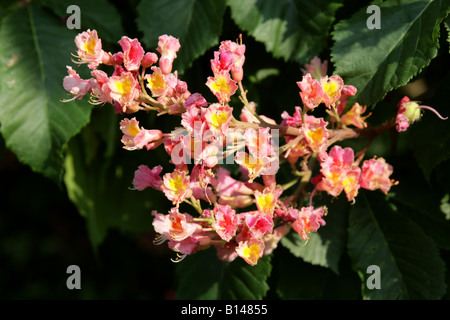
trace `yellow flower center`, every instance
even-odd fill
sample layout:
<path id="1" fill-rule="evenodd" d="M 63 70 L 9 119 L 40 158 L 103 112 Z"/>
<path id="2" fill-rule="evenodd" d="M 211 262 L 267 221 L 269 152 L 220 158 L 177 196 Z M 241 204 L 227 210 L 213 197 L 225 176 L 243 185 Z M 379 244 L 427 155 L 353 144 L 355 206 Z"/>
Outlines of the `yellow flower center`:
<path id="1" fill-rule="evenodd" d="M 157 73 L 154 74 L 148 78 L 148 85 L 152 92 L 164 91 L 167 85 L 162 75 Z"/>
<path id="2" fill-rule="evenodd" d="M 336 83 L 331 81 L 327 81 L 323 86 L 323 88 L 327 95 L 332 99 L 336 97 L 338 93 L 337 88 L 338 90 L 338 87 Z"/>
<path id="3" fill-rule="evenodd" d="M 126 129 L 127 129 L 128 133 L 132 136 L 135 137 L 140 131 L 140 130 L 136 124 L 129 124 Z"/>
<path id="4" fill-rule="evenodd" d="M 405 106 L 406 110 L 404 114 L 406 117 L 411 123 L 416 121 L 420 119 L 421 111 L 418 104 L 415 102 L 407 102 Z"/>
<path id="5" fill-rule="evenodd" d="M 127 78 L 123 79 L 120 79 L 122 80 L 116 82 L 115 86 L 116 90 L 116 92 L 122 95 L 124 95 L 128 94 L 131 90 L 132 85 L 131 81 Z"/>
<path id="6" fill-rule="evenodd" d="M 83 47 L 84 51 L 85 51 L 89 54 L 95 54 L 96 39 L 90 39 L 89 41 L 85 43 Z"/>
<path id="7" fill-rule="evenodd" d="M 273 197 L 272 194 L 265 194 L 258 197 L 257 196 L 257 201 L 260 208 L 263 209 L 267 209 L 272 210 Z"/>
<path id="8" fill-rule="evenodd" d="M 229 86 L 225 77 L 220 77 L 214 82 L 213 82 L 211 86 L 214 91 L 219 92 L 229 92 L 230 90 L 230 86 Z"/>
<path id="9" fill-rule="evenodd" d="M 243 249 L 243 252 L 242 252 L 245 257 L 249 259 L 252 257 L 256 257 L 259 255 L 259 247 L 257 244 L 253 244 L 249 247 L 247 247 Z"/>
<path id="10" fill-rule="evenodd" d="M 317 149 L 320 145 L 323 140 L 324 134 L 324 130 L 320 127 L 316 128 L 314 128 L 310 130 L 309 131 L 308 129 L 306 134 L 310 141 L 310 145 L 312 148 L 313 149 Z"/>
<path id="11" fill-rule="evenodd" d="M 176 175 L 169 180 L 169 185 L 172 190 L 176 191 L 183 190 L 185 186 L 184 187 L 183 179 L 181 175 Z"/>
<path id="12" fill-rule="evenodd" d="M 219 129 L 227 120 L 228 119 L 228 115 L 227 113 L 222 111 L 218 111 L 218 112 L 212 114 L 211 119 L 211 124 L 215 129 Z"/>

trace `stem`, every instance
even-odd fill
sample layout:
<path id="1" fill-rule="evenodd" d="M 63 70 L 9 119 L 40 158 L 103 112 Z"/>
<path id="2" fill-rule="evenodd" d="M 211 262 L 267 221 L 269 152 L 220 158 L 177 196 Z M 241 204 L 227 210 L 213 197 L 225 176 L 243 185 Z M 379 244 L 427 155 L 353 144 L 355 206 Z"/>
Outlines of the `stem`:
<path id="1" fill-rule="evenodd" d="M 295 180 L 292 180 L 289 182 L 283 185 L 281 185 L 281 187 L 283 190 L 287 190 L 288 189 L 294 185 L 298 182 L 298 179 L 293 179 Z"/>
<path id="2" fill-rule="evenodd" d="M 139 77 L 139 82 L 141 86 L 141 94 L 140 99 L 144 100 L 142 101 L 141 102 L 150 104 L 156 108 L 161 111 L 165 110 L 165 107 L 149 95 L 148 94 L 146 91 L 144 83 L 144 77 L 142 76 Z"/>
<path id="3" fill-rule="evenodd" d="M 267 124 L 257 113 L 250 108 L 248 100 L 246 94 L 246 92 L 243 87 L 242 82 L 243 81 L 239 81 L 238 83 L 239 89 L 241 93 L 240 98 L 243 103 L 245 108 L 262 124 Z"/>

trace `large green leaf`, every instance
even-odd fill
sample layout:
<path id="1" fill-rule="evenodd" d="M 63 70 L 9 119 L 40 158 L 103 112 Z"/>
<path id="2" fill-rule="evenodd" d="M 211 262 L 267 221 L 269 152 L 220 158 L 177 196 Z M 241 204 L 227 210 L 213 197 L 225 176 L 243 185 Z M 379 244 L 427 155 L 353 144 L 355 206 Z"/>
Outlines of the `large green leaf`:
<path id="1" fill-rule="evenodd" d="M 281 239 L 281 243 L 295 256 L 301 258 L 306 262 L 316 265 L 329 268 L 337 274 L 339 273 L 339 262 L 342 254 L 345 248 L 346 240 L 346 233 L 345 229 L 347 221 L 348 211 L 348 203 L 344 197 L 331 203 L 327 203 L 328 213 L 324 218 L 326 225 L 322 227 L 315 233 L 309 235 L 310 238 L 306 244 L 295 231 L 291 231 L 287 236 Z"/>
<path id="2" fill-rule="evenodd" d="M 446 290 L 445 279 L 445 266 L 434 243 L 421 228 L 414 223 L 405 215 L 398 211 L 394 211 L 387 203 L 381 194 L 372 192 L 369 197 L 359 195 L 360 199 L 350 211 L 349 226 L 348 252 L 351 258 L 354 270 L 358 272 L 363 282 L 362 287 L 363 299 L 440 299 Z M 378 266 L 380 270 L 380 289 L 369 289 L 365 282 L 371 273 L 367 268 L 372 265 Z"/>
<path id="3" fill-rule="evenodd" d="M 341 21 L 337 24 L 333 33 L 334 44 L 331 52 L 333 61 L 335 65 L 335 74 L 341 75 L 346 83 L 356 86 L 358 90 L 355 99 L 362 104 L 372 105 L 379 101 L 390 91 L 407 83 L 425 67 L 430 63 L 437 53 L 440 24 L 447 15 L 450 9 L 449 1 L 439 0 L 388 0 L 378 4 L 380 9 L 381 29 L 369 29 L 366 24 L 370 15 L 366 13 L 365 7 L 353 15 L 350 19 Z"/>
<path id="4" fill-rule="evenodd" d="M 12 12 L 1 20 L 0 31 L 0 114 L 1 132 L 8 146 L 18 157 L 20 161 L 30 166 L 34 171 L 39 172 L 55 180 L 59 178 L 62 167 L 61 147 L 89 121 L 91 106 L 86 103 L 61 103 L 61 99 L 67 98 L 67 94 L 63 88 L 62 83 L 63 77 L 67 74 L 66 65 L 70 65 L 70 50 L 73 46 L 74 32 L 66 28 L 65 24 L 33 5 L 29 4 Z"/>
<path id="5" fill-rule="evenodd" d="M 430 188 L 429 184 L 421 177 L 420 170 L 415 171 L 409 170 L 410 174 L 401 176 L 400 184 L 391 189 L 392 197 L 389 197 L 389 202 L 395 206 L 402 212 L 407 212 L 409 218 L 419 225 L 426 234 L 435 242 L 438 247 L 448 250 L 450 250 L 450 221 L 447 220 L 441 209 L 441 199 L 434 189 Z"/>
<path id="6" fill-rule="evenodd" d="M 429 180 L 434 168 L 442 162 L 450 158 L 450 120 L 440 120 L 434 113 L 424 109 L 422 118 L 418 123 L 414 123 L 410 129 L 410 140 L 414 150 L 414 155 L 426 179 Z M 450 81 L 450 72 L 442 79 L 437 87 L 432 99 L 423 102 L 420 104 L 428 105 L 434 108 L 444 116 L 447 117 L 450 115 L 450 109 L 447 107 L 448 103 L 448 81 Z"/>
<path id="7" fill-rule="evenodd" d="M 225 0 L 142 0 L 137 9 L 138 14 L 137 23 L 139 30 L 143 32 L 142 42 L 151 48 L 157 48 L 158 38 L 160 35 L 167 34 L 179 38 L 181 46 L 174 64 L 174 68 L 180 73 L 189 68 L 194 60 L 203 54 L 213 46 L 218 44 L 219 36 L 222 30 L 222 21 L 225 10 Z"/>
<path id="8" fill-rule="evenodd" d="M 446 17 L 448 18 L 446 20 L 445 18 L 444 25 L 447 31 L 447 42 L 449 45 L 449 53 L 450 51 L 450 17 Z"/>
<path id="9" fill-rule="evenodd" d="M 335 14 L 342 1 L 338 0 L 334 1 L 328 1 L 324 0 L 316 1 L 297 0 L 267 1 L 247 0 L 249 1 L 233 0 L 226 0 L 231 9 L 231 14 L 233 19 L 239 27 L 245 30 L 257 40 L 264 43 L 268 51 L 272 53 L 276 57 L 281 57 L 287 60 L 295 60 L 303 64 L 308 62 L 315 55 L 317 55 L 327 46 L 328 32 L 334 20 Z"/>
<path id="10" fill-rule="evenodd" d="M 81 29 L 85 30 L 88 29 L 96 29 L 98 33 L 99 38 L 106 40 L 110 42 L 115 42 L 119 41 L 121 37 L 125 35 L 121 22 L 121 17 L 118 11 L 111 3 L 106 0 L 98 0 L 94 1 L 88 0 L 44 0 L 43 5 L 52 9 L 57 14 L 62 17 L 68 17 L 71 13 L 67 13 L 67 8 L 71 5 L 75 5 L 79 7 L 80 11 L 80 19 Z M 77 30 L 81 32 L 83 30 Z"/>
<path id="11" fill-rule="evenodd" d="M 239 258 L 230 263 L 223 262 L 218 259 L 214 247 L 205 251 L 196 253 L 188 257 L 177 265 L 177 274 L 179 282 L 177 293 L 177 299 L 183 300 L 188 299 L 211 300 L 259 300 L 263 298 L 267 292 L 269 288 L 267 280 L 271 273 L 272 268 L 271 261 L 271 256 L 265 256 L 259 259 L 257 265 L 253 266 L 248 265 L 245 261 Z"/>
<path id="12" fill-rule="evenodd" d="M 282 247 L 276 251 L 276 259 L 273 259 L 274 263 L 274 276 L 277 280 L 274 286 L 279 297 L 284 300 L 301 300 L 348 299 L 360 299 L 360 281 L 356 273 L 351 270 L 348 261 L 346 264 L 342 264 L 338 275 L 329 269 L 318 266 L 314 266 L 295 257 Z"/>

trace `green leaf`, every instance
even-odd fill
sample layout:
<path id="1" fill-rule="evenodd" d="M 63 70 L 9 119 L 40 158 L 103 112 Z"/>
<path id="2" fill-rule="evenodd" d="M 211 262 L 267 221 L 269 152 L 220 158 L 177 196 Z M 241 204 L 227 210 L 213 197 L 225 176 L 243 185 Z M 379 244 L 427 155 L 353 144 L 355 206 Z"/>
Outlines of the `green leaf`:
<path id="1" fill-rule="evenodd" d="M 327 46 L 328 32 L 334 20 L 335 13 L 340 6 L 342 1 L 327 1 L 323 0 L 317 1 L 296 0 L 292 1 L 287 0 L 277 1 L 264 1 L 250 0 L 246 1 L 236 0 L 226 0 L 231 9 L 231 14 L 233 19 L 239 27 L 246 31 L 257 40 L 264 43 L 268 51 L 272 53 L 275 57 L 280 57 L 286 60 L 295 60 L 302 64 L 308 63 L 314 56 L 319 54 Z"/>
<path id="2" fill-rule="evenodd" d="M 103 241 L 111 228 L 126 233 L 139 234 L 153 230 L 151 210 L 165 211 L 164 202 L 155 200 L 162 196 L 160 192 L 152 189 L 147 189 L 142 191 L 130 190 L 132 183 L 134 172 L 141 163 L 152 167 L 152 156 L 145 152 L 131 152 L 124 150 L 121 146 L 118 125 L 120 118 L 111 110 L 104 110 L 93 112 L 93 120 L 91 124 L 83 129 L 80 135 L 78 135 L 69 142 L 65 160 L 65 171 L 64 180 L 70 200 L 75 204 L 81 215 L 85 217 L 89 236 L 95 250 Z"/>
<path id="3" fill-rule="evenodd" d="M 434 189 L 432 189 L 422 176 L 419 169 L 414 170 L 408 168 L 408 175 L 402 175 L 398 185 L 392 188 L 390 192 L 389 203 L 397 207 L 402 212 L 407 212 L 409 218 L 422 228 L 422 229 L 435 243 L 439 247 L 450 251 L 450 221 L 446 220 L 441 208 L 441 204 L 445 203 L 445 199 L 441 199 Z"/>
<path id="4" fill-rule="evenodd" d="M 366 13 L 366 6 L 349 19 L 341 21 L 337 24 L 333 33 L 334 44 L 331 51 L 332 59 L 335 65 L 335 73 L 343 77 L 345 82 L 354 86 L 359 90 L 353 99 L 364 105 L 372 105 L 379 101 L 390 91 L 406 84 L 425 67 L 426 67 L 437 54 L 440 24 L 449 12 L 450 5 L 448 1 L 440 0 L 392 0 L 379 3 L 381 22 L 381 29 L 370 29 L 366 26 L 366 22 L 370 15 Z"/>
<path id="5" fill-rule="evenodd" d="M 426 110 L 422 110 L 423 116 L 420 121 L 411 125 L 410 132 L 410 140 L 414 150 L 414 155 L 418 162 L 426 179 L 429 180 L 434 168 L 444 161 L 450 159 L 450 120 L 440 120 L 433 112 Z M 450 113 L 446 107 L 448 102 L 448 81 L 450 81 L 450 72 L 442 80 L 436 88 L 436 92 L 430 100 L 422 101 L 420 105 L 426 105 L 434 108 L 445 117 L 449 117 Z"/>
<path id="6" fill-rule="evenodd" d="M 222 28 L 223 15 L 225 11 L 225 0 L 174 0 L 170 1 L 162 0 L 142 0 L 137 8 L 138 16 L 136 20 L 139 30 L 143 32 L 142 42 L 151 48 L 156 49 L 159 35 L 167 34 L 179 38 L 181 48 L 174 63 L 174 68 L 180 74 L 190 67 L 193 61 L 204 53 L 213 46 L 217 45 Z"/>
<path id="7" fill-rule="evenodd" d="M 99 0 L 95 1 L 87 0 L 45 0 L 43 5 L 53 10 L 58 15 L 62 17 L 67 17 L 71 15 L 71 12 L 67 13 L 67 8 L 71 5 L 77 5 L 80 9 L 80 23 L 83 30 L 92 29 L 97 30 L 99 38 L 111 42 L 115 42 L 119 41 L 121 37 L 125 35 L 125 32 L 122 26 L 121 17 L 116 7 L 106 0 Z"/>
<path id="8" fill-rule="evenodd" d="M 265 256 L 259 259 L 257 265 L 253 266 L 248 265 L 243 259 L 239 258 L 230 263 L 223 262 L 218 259 L 214 247 L 210 249 L 196 253 L 187 257 L 181 262 L 177 266 L 176 270 L 179 282 L 177 290 L 177 299 L 182 300 L 190 299 L 207 300 L 261 300 L 267 292 L 269 287 L 266 281 L 270 275 L 272 269 L 271 260 L 271 256 Z"/>
<path id="9" fill-rule="evenodd" d="M 449 45 L 449 53 L 450 51 L 450 16 L 448 17 L 444 20 L 444 25 L 447 31 L 447 41 Z"/>
<path id="10" fill-rule="evenodd" d="M 274 263 L 274 271 L 276 280 L 275 287 L 276 291 L 280 298 L 284 300 L 299 300 L 350 299 L 354 300 L 361 299 L 360 292 L 360 281 L 356 273 L 351 270 L 348 261 L 344 264 L 341 263 L 339 275 L 329 269 L 318 266 L 314 266 L 295 257 L 282 247 L 276 251 L 277 259 L 273 259 Z"/>
<path id="11" fill-rule="evenodd" d="M 62 166 L 61 147 L 89 121 L 91 108 L 89 104 L 81 102 L 67 103 L 59 102 L 68 96 L 62 85 L 63 78 L 67 74 L 66 65 L 70 65 L 70 49 L 73 45 L 74 33 L 58 20 L 40 9 L 30 4 L 12 12 L 1 20 L 0 31 L 0 114 L 1 132 L 6 142 L 7 147 L 15 153 L 21 162 L 27 164 L 35 171 L 55 180 L 59 179 Z"/>
<path id="12" fill-rule="evenodd" d="M 339 261 L 344 250 L 346 241 L 346 234 L 345 230 L 348 212 L 348 202 L 343 198 L 331 203 L 327 203 L 328 213 L 324 218 L 326 225 L 319 228 L 318 232 L 309 234 L 310 239 L 306 242 L 293 230 L 286 236 L 281 239 L 281 244 L 287 248 L 295 256 L 301 258 L 306 262 L 324 267 L 329 268 L 337 274 L 339 273 Z"/>
<path id="13" fill-rule="evenodd" d="M 372 192 L 368 198 L 365 193 L 359 196 L 359 199 L 350 211 L 349 226 L 348 252 L 351 258 L 354 270 L 358 272 L 362 281 L 362 293 L 364 299 L 440 299 L 446 290 L 445 279 L 445 266 L 433 241 L 414 223 L 399 211 L 395 211 L 387 204 L 382 194 Z M 366 286 L 367 268 L 372 265 L 378 266 L 380 270 L 380 289 L 370 289 Z"/>

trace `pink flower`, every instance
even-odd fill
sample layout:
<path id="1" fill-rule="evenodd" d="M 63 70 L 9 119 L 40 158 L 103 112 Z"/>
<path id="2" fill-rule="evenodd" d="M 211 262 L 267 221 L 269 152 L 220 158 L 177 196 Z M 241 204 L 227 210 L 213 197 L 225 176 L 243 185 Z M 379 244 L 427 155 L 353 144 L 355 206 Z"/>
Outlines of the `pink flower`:
<path id="1" fill-rule="evenodd" d="M 355 103 L 353 107 L 341 117 L 341 122 L 345 125 L 347 126 L 352 125 L 360 129 L 366 128 L 367 126 L 367 122 L 366 124 L 365 119 L 369 117 L 371 113 L 365 116 L 361 115 L 366 111 L 367 107 L 368 106 L 362 106 L 357 103 Z"/>
<path id="2" fill-rule="evenodd" d="M 179 40 L 171 36 L 167 35 L 161 35 L 159 39 L 157 51 L 161 54 L 159 61 L 159 66 L 163 74 L 167 74 L 171 73 L 173 61 L 177 57 L 177 53 L 181 46 L 180 45 Z"/>
<path id="3" fill-rule="evenodd" d="M 141 191 L 148 187 L 155 189 L 160 189 L 162 183 L 162 179 L 160 175 L 162 168 L 161 166 L 156 166 L 152 169 L 145 165 L 140 165 L 134 174 L 133 185 L 137 190 Z"/>
<path id="4" fill-rule="evenodd" d="M 213 211 L 214 216 L 215 220 L 212 226 L 213 226 L 216 232 L 220 237 L 222 239 L 228 242 L 233 238 L 236 234 L 238 219 L 236 215 L 234 210 L 228 205 L 224 205 L 216 204 Z"/>
<path id="5" fill-rule="evenodd" d="M 370 190 L 374 190 L 379 189 L 386 194 L 390 189 L 393 183 L 393 181 L 389 178 L 393 171 L 392 166 L 387 163 L 384 158 L 377 158 L 364 161 L 362 167 L 362 171 L 359 180 L 361 187 Z"/>
<path id="6" fill-rule="evenodd" d="M 231 79 L 228 72 L 223 71 L 215 74 L 214 77 L 208 77 L 206 84 L 214 95 L 216 96 L 219 101 L 219 103 L 224 104 L 229 102 L 231 97 L 236 91 L 238 87 L 235 81 Z"/>
<path id="7" fill-rule="evenodd" d="M 193 217 L 186 213 L 180 213 L 177 208 L 172 208 L 168 215 L 161 214 L 154 210 L 151 212 L 154 217 L 152 224 L 154 228 L 155 232 L 161 235 L 159 238 L 158 242 L 161 243 L 166 240 L 181 241 L 191 237 L 194 233 L 198 233 L 202 231 L 202 227 L 198 224 L 193 222 Z"/>
<path id="8" fill-rule="evenodd" d="M 193 235 L 193 234 L 202 230 L 202 228 L 198 223 L 192 223 L 193 219 L 188 213 L 183 214 L 178 211 L 178 208 L 172 208 L 169 213 L 168 217 L 170 222 L 170 226 L 168 232 L 171 240 L 176 241 L 181 241 Z"/>
<path id="9" fill-rule="evenodd" d="M 312 109 L 316 108 L 319 104 L 323 102 L 326 94 L 322 86 L 317 80 L 312 78 L 311 74 L 307 73 L 309 74 L 304 75 L 301 82 L 296 82 L 301 91 L 300 96 L 305 107 Z"/>
<path id="10" fill-rule="evenodd" d="M 142 60 L 144 56 L 144 51 L 140 43 L 137 39 L 131 39 L 125 36 L 124 35 L 118 43 L 121 45 L 123 52 L 123 63 L 127 71 L 136 71 L 139 69 Z"/>
<path id="11" fill-rule="evenodd" d="M 321 78 L 320 81 L 321 86 L 322 86 L 325 93 L 324 98 L 324 102 L 327 108 L 334 107 L 335 107 L 341 96 L 341 92 L 343 88 L 344 84 L 342 78 L 337 75 L 329 77 L 327 76 Z"/>
<path id="12" fill-rule="evenodd" d="M 312 151 L 317 152 L 323 151 L 326 147 L 326 143 L 329 137 L 329 134 L 327 128 L 328 122 L 323 121 L 323 118 L 316 118 L 312 116 L 305 115 L 305 124 L 302 125 L 302 130 L 304 134 L 306 141 L 308 145 Z"/>
<path id="13" fill-rule="evenodd" d="M 200 199 L 206 201 L 210 203 L 215 202 L 217 197 L 209 186 L 205 185 L 202 186 L 202 183 L 199 181 L 191 181 L 189 185 L 189 187 L 192 191 L 192 196 L 196 199 Z"/>
<path id="14" fill-rule="evenodd" d="M 298 209 L 290 207 L 291 208 L 275 209 L 275 213 L 282 218 L 283 222 L 287 223 L 289 222 L 293 222 L 297 219 L 299 211 Z"/>
<path id="15" fill-rule="evenodd" d="M 90 69 L 96 69 L 98 65 L 102 63 L 109 64 L 110 60 L 109 56 L 102 48 L 102 44 L 100 39 L 98 38 L 97 31 L 88 29 L 88 30 L 83 32 L 79 34 L 75 37 L 75 43 L 78 49 L 77 54 L 78 59 L 82 62 L 87 63 Z"/>
<path id="16" fill-rule="evenodd" d="M 199 93 L 193 93 L 187 98 L 185 102 L 185 106 L 186 110 L 187 110 L 192 107 L 196 107 L 199 108 L 207 106 L 208 104 L 204 97 Z"/>
<path id="17" fill-rule="evenodd" d="M 351 85 L 345 85 L 343 87 L 342 86 L 341 95 L 337 103 L 336 104 L 337 114 L 340 115 L 343 111 L 344 110 L 347 103 L 347 99 L 351 96 L 353 96 L 356 94 L 357 90 L 357 88 Z"/>
<path id="18" fill-rule="evenodd" d="M 281 124 L 285 126 L 297 127 L 301 127 L 302 125 L 302 117 L 301 115 L 302 111 L 300 107 L 296 106 L 295 109 L 293 116 L 290 116 L 285 110 L 281 115 L 281 116 L 283 120 Z"/>
<path id="19" fill-rule="evenodd" d="M 282 194 L 283 190 L 280 186 L 276 188 L 265 188 L 263 192 L 262 193 L 257 190 L 254 191 L 255 199 L 256 204 L 260 213 L 264 213 L 269 215 L 272 216 L 275 208 L 276 203 L 281 194 Z"/>
<path id="20" fill-rule="evenodd" d="M 237 152 L 235 157 L 235 161 L 241 166 L 247 170 L 248 174 L 248 178 L 251 183 L 255 179 L 265 172 L 265 168 L 270 166 L 271 160 L 269 157 L 259 158 L 255 158 L 245 152 Z"/>
<path id="21" fill-rule="evenodd" d="M 263 158 L 274 154 L 274 150 L 271 139 L 270 128 L 259 128 L 258 131 L 252 128 L 248 128 L 244 133 L 244 137 L 246 146 L 249 150 L 250 154 L 255 158 Z"/>
<path id="22" fill-rule="evenodd" d="M 81 79 L 79 75 L 69 66 L 67 66 L 68 72 L 68 76 L 64 77 L 63 81 L 63 85 L 64 89 L 72 95 L 73 99 L 77 99 L 81 100 L 86 94 L 91 92 L 92 88 L 90 80 L 85 80 Z"/>
<path id="23" fill-rule="evenodd" d="M 211 60 L 211 67 L 214 74 L 219 73 L 223 71 L 227 72 L 230 71 L 233 61 L 233 54 L 231 51 L 225 50 L 220 50 L 222 51 L 218 51 L 214 52 L 214 59 Z"/>
<path id="24" fill-rule="evenodd" d="M 124 148 L 128 150 L 134 150 L 141 149 L 145 147 L 148 150 L 153 149 L 160 145 L 164 141 L 162 140 L 163 134 L 160 130 L 147 130 L 139 127 L 139 122 L 134 118 L 130 119 L 125 119 L 120 122 L 120 129 L 124 134 L 121 141 L 124 145 Z"/>
<path id="25" fill-rule="evenodd" d="M 179 241 L 170 240 L 168 244 L 169 248 L 176 252 L 182 253 L 182 257 L 176 260 L 171 260 L 174 262 L 178 262 L 182 260 L 187 255 L 189 255 L 199 251 L 200 250 L 208 248 L 210 245 L 211 239 L 209 236 L 199 235 L 193 235 L 183 240 Z"/>
<path id="26" fill-rule="evenodd" d="M 339 146 L 334 146 L 330 151 L 328 156 L 326 153 L 320 154 L 321 160 L 321 169 L 322 179 L 317 184 L 317 189 L 325 191 L 332 196 L 336 197 L 344 190 L 349 201 L 353 200 L 356 195 L 359 188 L 359 182 L 360 168 L 353 165 L 354 157 L 353 149 L 349 148 L 343 148 Z"/>
<path id="27" fill-rule="evenodd" d="M 223 41 L 219 47 L 220 51 L 228 51 L 232 53 L 232 60 L 231 71 L 232 77 L 236 82 L 242 81 L 243 77 L 243 65 L 245 61 L 245 52 L 246 48 L 245 45 L 230 41 Z"/>
<path id="28" fill-rule="evenodd" d="M 398 105 L 398 110 L 396 118 L 396 128 L 398 132 L 406 131 L 409 125 L 417 121 L 421 118 L 421 109 L 429 110 L 436 114 L 441 120 L 447 120 L 447 118 L 442 117 L 435 109 L 428 106 L 419 106 L 415 101 L 410 101 L 409 97 L 405 96 L 401 100 Z"/>
<path id="29" fill-rule="evenodd" d="M 206 123 L 208 124 L 208 128 L 214 133 L 221 133 L 224 135 L 230 123 L 232 116 L 232 108 L 227 105 L 222 105 L 215 103 L 209 106 L 206 110 L 204 116 Z"/>
<path id="30" fill-rule="evenodd" d="M 253 265 L 251 266 L 256 265 L 259 258 L 263 256 L 264 248 L 264 242 L 263 240 L 251 239 L 252 240 L 244 241 L 240 242 L 237 248 L 235 249 L 239 256 L 245 260 L 248 264 Z"/>
<path id="31" fill-rule="evenodd" d="M 299 212 L 297 219 L 292 226 L 294 230 L 298 233 L 303 240 L 309 240 L 308 234 L 312 232 L 316 232 L 320 227 L 326 224 L 322 217 L 325 213 L 324 208 L 313 209 L 315 208 L 311 206 L 309 207 L 303 207 Z"/>
<path id="32" fill-rule="evenodd" d="M 140 87 L 136 78 L 131 72 L 123 72 L 118 76 L 114 76 L 110 77 L 107 83 L 111 91 L 110 94 L 111 98 L 118 102 L 123 108 L 124 113 L 128 108 L 132 108 L 136 105 L 139 105 L 138 99 L 140 94 Z"/>
<path id="33" fill-rule="evenodd" d="M 141 63 L 141 64 L 143 68 L 147 68 L 151 66 L 157 62 L 158 61 L 158 57 L 155 53 L 151 52 L 147 52 L 143 57 Z"/>
<path id="34" fill-rule="evenodd" d="M 255 239 L 261 239 L 267 234 L 272 233 L 274 224 L 271 214 L 261 213 L 257 211 L 255 212 L 250 212 L 245 215 L 245 223 L 248 228 L 250 236 Z"/>
<path id="35" fill-rule="evenodd" d="M 301 70 L 305 76 L 309 72 L 313 78 L 317 80 L 320 80 L 320 78 L 326 76 L 327 72 L 328 65 L 328 61 L 326 60 L 322 63 L 320 58 L 316 56 L 311 60 L 310 64 L 305 64 L 305 69 L 301 68 Z"/>
<path id="36" fill-rule="evenodd" d="M 217 191 L 218 195 L 232 196 L 237 194 L 241 194 L 250 195 L 254 191 L 249 188 L 241 181 L 235 179 L 231 177 L 230 173 L 226 168 L 220 167 L 217 172 L 215 177 L 212 181 L 212 184 Z"/>
<path id="37" fill-rule="evenodd" d="M 178 204 L 184 201 L 184 199 L 191 196 L 192 192 L 189 186 L 189 176 L 183 171 L 175 169 L 173 173 L 168 173 L 164 175 L 163 180 L 162 189 L 165 194 L 167 198 L 173 202 L 173 204 Z"/>
<path id="38" fill-rule="evenodd" d="M 111 90 L 107 84 L 109 79 L 107 74 L 101 70 L 94 70 L 90 73 L 94 78 L 90 78 L 92 89 L 92 96 L 95 97 L 95 101 L 93 101 L 94 104 L 113 103 L 113 99 L 111 97 Z"/>
<path id="39" fill-rule="evenodd" d="M 167 95 L 166 94 L 168 89 L 168 86 L 165 77 L 160 68 L 156 67 L 152 67 L 151 69 L 153 72 L 152 74 L 148 74 L 145 76 L 147 80 L 147 87 L 151 90 L 152 96 L 158 97 Z"/>

